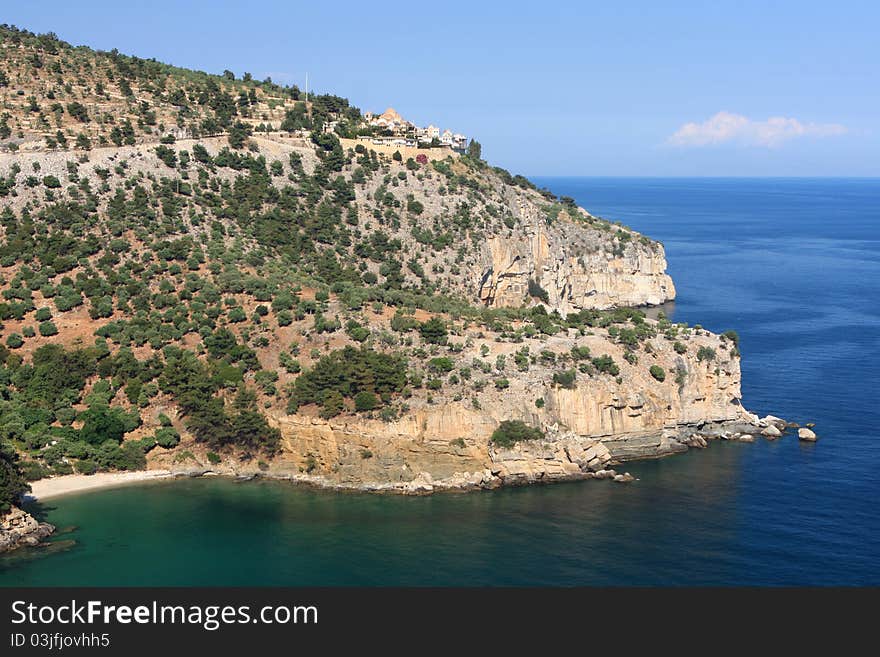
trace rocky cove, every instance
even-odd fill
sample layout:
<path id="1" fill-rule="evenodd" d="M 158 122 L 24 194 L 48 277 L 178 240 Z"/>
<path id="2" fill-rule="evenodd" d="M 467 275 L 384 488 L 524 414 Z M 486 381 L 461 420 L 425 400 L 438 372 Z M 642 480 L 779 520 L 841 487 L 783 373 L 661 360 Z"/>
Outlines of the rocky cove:
<path id="1" fill-rule="evenodd" d="M 184 132 L 157 144 L 154 135 L 85 151 L 72 163 L 67 151 L 39 147 L 0 155 L 7 196 L 5 239 L 29 226 L 29 208 L 46 206 L 46 228 L 91 227 L 79 258 L 70 260 L 34 239 L 35 269 L 17 252 L 2 265 L 2 292 L 15 302 L 4 308 L 9 370 L 48 359 L 83 358 L 84 365 L 63 405 L 37 421 L 29 419 L 27 395 L 56 397 L 22 375 L 6 417 L 32 478 L 121 469 L 283 478 L 336 489 L 422 493 L 593 478 L 630 479 L 613 469 L 625 461 L 673 455 L 717 437 L 735 438 L 769 429 L 741 406 L 739 338 L 643 315 L 634 308 L 661 304 L 676 297 L 663 245 L 628 227 L 593 215 L 575 203 L 475 157 L 454 156 L 422 162 L 337 145 L 335 138 L 305 139 L 271 131 L 247 136 L 247 150 L 223 136 L 194 136 Z M 380 391 L 367 368 L 341 373 L 346 355 L 365 354 L 398 369 Z M 500 443 L 492 436 L 505 422 L 518 422 L 537 433 L 528 440 Z M 116 426 L 114 444 L 102 451 L 106 434 L 83 430 L 90 418 L 95 426 Z M 96 192 L 83 207 L 79 190 L 62 197 L 62 179 Z M 296 398 L 301 380 L 322 379 L 312 393 Z M 39 170 L 49 192 L 22 173 Z M 328 361 L 339 371 L 322 378 Z M 116 237 L 101 256 L 108 233 Z M 181 184 L 162 183 L 179 174 Z"/>

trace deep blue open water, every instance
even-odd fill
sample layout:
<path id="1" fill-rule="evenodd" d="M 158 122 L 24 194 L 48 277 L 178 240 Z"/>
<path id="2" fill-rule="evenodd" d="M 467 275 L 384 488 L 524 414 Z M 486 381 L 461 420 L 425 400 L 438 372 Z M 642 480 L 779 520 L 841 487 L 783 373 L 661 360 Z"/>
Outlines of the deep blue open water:
<path id="1" fill-rule="evenodd" d="M 707 450 L 626 467 L 641 479 L 630 486 L 589 482 L 472 494 L 409 498 L 315 492 L 275 482 L 239 483 L 219 479 L 158 483 L 63 498 L 41 510 L 56 526 L 76 528 L 55 538 L 67 547 L 51 552 L 22 552 L 0 560 L 0 585 L 516 585 L 836 585 L 880 584 L 880 354 L 880 179 L 538 179 L 557 194 L 569 195 L 595 214 L 621 222 L 664 242 L 679 299 L 665 310 L 675 319 L 719 331 L 735 328 L 742 338 L 744 404 L 753 411 L 817 424 L 818 444 L 800 444 L 794 436 L 748 444 L 715 443 Z"/>

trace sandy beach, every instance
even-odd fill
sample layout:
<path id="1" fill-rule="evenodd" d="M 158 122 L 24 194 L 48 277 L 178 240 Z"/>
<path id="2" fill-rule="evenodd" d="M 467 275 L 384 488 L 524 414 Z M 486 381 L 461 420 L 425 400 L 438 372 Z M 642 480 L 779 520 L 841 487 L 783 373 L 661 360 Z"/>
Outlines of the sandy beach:
<path id="1" fill-rule="evenodd" d="M 70 494 L 118 486 L 126 484 L 156 479 L 171 477 L 172 473 L 168 470 L 151 470 L 145 471 L 110 473 L 97 473 L 93 475 L 71 474 L 39 480 L 31 483 L 31 493 L 27 496 L 41 501 Z"/>

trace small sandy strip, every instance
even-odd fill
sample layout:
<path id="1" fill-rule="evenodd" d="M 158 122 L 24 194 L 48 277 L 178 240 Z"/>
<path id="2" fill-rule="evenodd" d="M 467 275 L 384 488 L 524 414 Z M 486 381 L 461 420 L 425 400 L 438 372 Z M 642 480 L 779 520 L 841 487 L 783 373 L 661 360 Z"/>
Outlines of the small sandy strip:
<path id="1" fill-rule="evenodd" d="M 113 487 L 131 483 L 170 477 L 172 476 L 172 472 L 167 470 L 142 471 L 113 473 L 98 473 L 91 475 L 72 474 L 43 479 L 31 483 L 31 493 L 27 496 L 41 501 L 65 495 L 93 490 Z"/>

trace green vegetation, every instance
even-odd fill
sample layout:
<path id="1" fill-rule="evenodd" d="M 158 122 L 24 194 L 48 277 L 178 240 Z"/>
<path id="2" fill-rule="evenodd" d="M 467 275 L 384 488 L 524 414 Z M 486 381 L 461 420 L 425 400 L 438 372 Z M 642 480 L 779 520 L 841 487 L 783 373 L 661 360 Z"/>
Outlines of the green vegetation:
<path id="1" fill-rule="evenodd" d="M 612 376 L 618 376 L 620 372 L 619 367 L 614 361 L 612 357 L 608 355 L 604 355 L 592 359 L 592 363 L 598 372 L 610 374 Z"/>
<path id="2" fill-rule="evenodd" d="M 230 363 L 221 361 L 212 366 L 201 362 L 190 352 L 171 347 L 167 350 L 168 359 L 159 379 L 161 389 L 175 398 L 185 417 L 187 429 L 199 440 L 215 450 L 230 447 L 241 448 L 245 454 L 261 451 L 271 454 L 278 450 L 281 435 L 278 430 L 269 426 L 267 420 L 256 408 L 256 395 L 245 387 L 239 388 L 230 412 L 216 395 L 223 383 L 229 381 Z"/>
<path id="3" fill-rule="evenodd" d="M 444 323 L 439 317 L 433 317 L 420 325 L 419 329 L 423 339 L 427 342 L 437 344 L 446 344 L 448 332 Z"/>
<path id="4" fill-rule="evenodd" d="M 658 365 L 652 365 L 649 369 L 651 376 L 659 382 L 663 382 L 666 377 L 666 373 L 664 369 Z"/>
<path id="5" fill-rule="evenodd" d="M 549 304 L 549 294 L 538 282 L 531 278 L 528 281 L 528 293 L 530 297 L 536 298 L 546 304 Z"/>
<path id="6" fill-rule="evenodd" d="M 554 384 L 567 389 L 573 389 L 577 387 L 576 384 L 577 373 L 575 369 L 569 369 L 554 373 L 552 379 Z"/>
<path id="7" fill-rule="evenodd" d="M 490 440 L 496 447 L 509 448 L 521 441 L 538 440 L 543 438 L 544 434 L 540 429 L 532 427 L 519 420 L 514 420 L 510 421 L 502 421 L 498 428 L 492 434 Z"/>
<path id="8" fill-rule="evenodd" d="M 716 353 L 714 349 L 710 347 L 705 346 L 701 346 L 697 352 L 697 358 L 699 362 L 708 361 L 714 361 L 716 358 Z"/>
<path id="9" fill-rule="evenodd" d="M 307 404 L 319 404 L 325 417 L 334 417 L 345 410 L 345 399 L 352 399 L 357 407 L 360 398 L 360 410 L 371 410 L 390 400 L 390 395 L 402 392 L 407 382 L 405 359 L 398 355 L 381 353 L 369 348 L 358 349 L 349 346 L 322 357 L 313 368 L 306 370 L 296 379 L 291 397 L 297 407 Z M 360 393 L 370 393 L 371 397 Z"/>
<path id="10" fill-rule="evenodd" d="M 30 487 L 21 470 L 18 456 L 11 445 L 0 441 L 0 514 L 4 513 L 9 510 L 10 506 L 16 502 L 21 495 L 29 491 Z"/>

